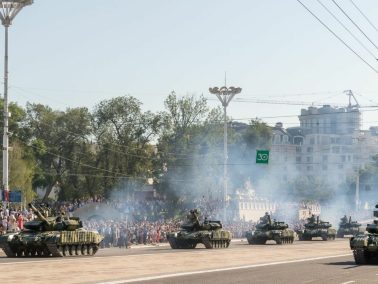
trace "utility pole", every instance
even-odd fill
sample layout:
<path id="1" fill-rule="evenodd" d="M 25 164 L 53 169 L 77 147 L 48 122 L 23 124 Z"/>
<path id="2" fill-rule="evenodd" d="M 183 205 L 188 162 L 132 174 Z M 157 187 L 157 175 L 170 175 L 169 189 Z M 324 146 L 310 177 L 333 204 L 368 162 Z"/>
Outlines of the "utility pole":
<path id="1" fill-rule="evenodd" d="M 2 188 L 4 191 L 5 201 L 9 201 L 9 135 L 9 120 L 10 114 L 8 108 L 8 29 L 14 19 L 24 6 L 31 5 L 33 2 L 33 0 L 0 0 L 0 19 L 2 24 L 5 28 L 5 45 L 4 68 L 4 118 L 3 141 L 3 180 Z"/>
<path id="2" fill-rule="evenodd" d="M 224 213 L 224 220 L 226 221 L 227 217 L 228 197 L 228 183 L 227 174 L 228 176 L 227 169 L 228 158 L 227 137 L 227 107 L 235 95 L 241 93 L 242 89 L 238 87 L 228 87 L 224 86 L 220 88 L 217 87 L 209 88 L 209 92 L 216 95 L 219 100 L 222 104 L 224 112 L 224 173 L 223 177 L 224 185 L 223 199 Z"/>

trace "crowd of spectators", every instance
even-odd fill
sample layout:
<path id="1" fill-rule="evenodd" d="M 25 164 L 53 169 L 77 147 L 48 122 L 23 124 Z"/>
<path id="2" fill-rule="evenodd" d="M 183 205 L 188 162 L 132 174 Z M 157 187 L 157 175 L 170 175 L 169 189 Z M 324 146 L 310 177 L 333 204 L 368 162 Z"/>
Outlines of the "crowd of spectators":
<path id="1" fill-rule="evenodd" d="M 21 231 L 24 227 L 24 222 L 30 221 L 34 219 L 36 217 L 31 210 L 27 210 L 26 208 L 19 208 L 11 206 L 1 206 L 0 209 L 0 234 L 3 234 L 7 232 L 16 232 Z"/>
<path id="2" fill-rule="evenodd" d="M 207 202 L 203 197 L 197 200 L 183 200 L 169 201 L 156 199 L 147 201 L 132 201 L 106 200 L 99 198 L 85 200 L 81 199 L 74 202 L 57 202 L 50 205 L 50 214 L 59 212 L 68 216 L 73 216 L 73 212 L 79 208 L 89 204 L 106 205 L 116 210 L 119 214 L 113 218 L 91 218 L 83 222 L 84 228 L 97 231 L 105 238 L 101 245 L 104 247 L 115 247 L 126 248 L 131 245 L 150 244 L 159 244 L 167 241 L 167 234 L 178 230 L 185 216 L 190 209 L 197 208 L 201 212 L 202 218 L 206 217 L 210 220 L 221 220 L 222 212 L 219 207 L 220 201 Z M 32 220 L 36 217 L 32 210 L 24 207 L 10 205 L 0 207 L 0 234 L 7 232 L 16 232 L 22 230 L 24 222 Z M 233 238 L 243 238 L 246 231 L 255 229 L 256 223 L 251 221 L 234 220 L 223 222 L 223 228 L 232 232 Z M 271 217 L 287 222 L 290 228 L 297 230 L 302 228 L 306 220 L 299 220 L 293 216 L 290 217 L 285 210 L 278 208 L 277 212 Z"/>

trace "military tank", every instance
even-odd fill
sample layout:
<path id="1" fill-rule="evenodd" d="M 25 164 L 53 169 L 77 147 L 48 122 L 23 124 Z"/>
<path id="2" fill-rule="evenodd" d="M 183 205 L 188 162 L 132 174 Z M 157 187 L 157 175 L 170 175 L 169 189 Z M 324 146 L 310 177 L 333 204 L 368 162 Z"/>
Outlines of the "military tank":
<path id="1" fill-rule="evenodd" d="M 378 219 L 375 219 L 372 224 L 368 224 L 365 232 L 358 234 L 350 238 L 350 247 L 353 251 L 354 259 L 355 259 L 355 263 L 359 265 L 377 263 L 378 261 Z M 375 207 L 376 209 L 374 212 L 374 217 L 378 217 L 378 203 Z"/>
<path id="2" fill-rule="evenodd" d="M 82 223 L 79 218 L 75 217 L 57 216 L 49 216 L 36 208 L 33 204 L 29 204 L 29 206 L 37 216 L 37 219 L 24 223 L 24 231 L 9 233 L 0 236 L 0 247 L 8 257 L 32 257 L 41 256 L 46 257 L 50 256 L 57 257 L 77 255 L 93 255 L 98 251 L 99 245 L 103 238 L 97 231 L 89 231 L 82 228 Z"/>
<path id="3" fill-rule="evenodd" d="M 315 217 L 313 214 L 310 218 L 307 218 L 307 222 L 304 226 L 304 229 L 301 230 L 297 230 L 297 232 L 299 240 L 304 241 L 308 241 L 312 240 L 312 238 L 316 237 L 320 237 L 325 241 L 330 240 L 334 240 L 336 236 L 336 231 L 329 222 L 326 222 L 319 219 L 319 216 Z"/>
<path id="4" fill-rule="evenodd" d="M 199 217 L 199 212 L 195 209 L 190 211 L 190 214 L 187 215 L 187 221 L 181 225 L 180 230 L 176 232 L 167 234 L 167 239 L 172 249 L 193 249 L 198 245 L 196 244 L 202 243 L 207 249 L 220 248 L 227 248 L 230 243 L 232 235 L 230 231 L 222 229 L 222 225 L 220 221 L 212 221 L 205 219 L 205 221 L 200 224 Z"/>
<path id="5" fill-rule="evenodd" d="M 338 238 L 342 238 L 345 236 L 358 234 L 360 231 L 361 224 L 356 221 L 352 221 L 350 215 L 349 219 L 345 216 L 340 219 L 339 227 L 337 232 L 337 236 Z"/>
<path id="6" fill-rule="evenodd" d="M 265 244 L 269 240 L 274 240 L 278 244 L 284 244 L 293 243 L 294 239 L 294 231 L 288 228 L 288 225 L 284 222 L 272 221 L 271 216 L 267 213 L 265 213 L 265 216 L 260 218 L 260 220 L 256 227 L 255 231 L 247 231 L 246 236 L 248 243 L 252 245 L 259 244 Z"/>

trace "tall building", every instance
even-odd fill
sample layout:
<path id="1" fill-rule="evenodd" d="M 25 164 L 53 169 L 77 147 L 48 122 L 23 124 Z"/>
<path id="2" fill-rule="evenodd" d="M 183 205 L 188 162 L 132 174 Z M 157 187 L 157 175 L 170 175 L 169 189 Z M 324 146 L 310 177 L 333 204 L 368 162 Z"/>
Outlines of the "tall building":
<path id="1" fill-rule="evenodd" d="M 360 169 L 363 169 L 373 161 L 373 157 L 378 154 L 378 127 L 372 127 L 368 130 L 361 130 L 361 115 L 358 104 L 353 105 L 349 104 L 347 107 L 339 108 L 328 105 L 317 107 L 312 106 L 302 110 L 299 116 L 300 126 L 285 129 L 282 123 L 278 123 L 272 128 L 273 133 L 271 151 L 271 167 L 274 172 L 278 174 L 280 179 L 285 180 L 299 176 L 315 176 L 323 178 L 331 185 L 336 186 L 344 182 L 347 178 L 352 179 L 356 179 Z M 369 188 L 370 185 L 362 185 L 362 188 Z"/>

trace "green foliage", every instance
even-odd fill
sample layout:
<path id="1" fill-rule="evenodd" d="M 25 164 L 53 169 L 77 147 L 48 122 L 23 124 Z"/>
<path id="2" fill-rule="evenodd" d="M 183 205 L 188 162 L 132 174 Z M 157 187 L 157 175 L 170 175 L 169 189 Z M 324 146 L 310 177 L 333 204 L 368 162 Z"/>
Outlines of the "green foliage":
<path id="1" fill-rule="evenodd" d="M 159 190 L 171 198 L 187 198 L 198 197 L 205 195 L 216 194 L 219 188 L 219 183 L 218 179 L 220 170 L 218 151 L 214 151 L 222 140 L 221 137 L 222 129 L 221 119 L 222 115 L 219 109 L 210 110 L 204 97 L 197 99 L 193 96 L 186 96 L 179 99 L 173 91 L 165 101 L 165 106 L 167 111 L 163 116 L 166 123 L 159 140 L 158 146 L 160 167 L 162 170 L 158 179 Z"/>
<path id="2" fill-rule="evenodd" d="M 299 201 L 313 201 L 324 202 L 328 201 L 332 199 L 335 193 L 334 189 L 331 186 L 328 182 L 323 179 L 319 177 L 309 176 L 300 176 L 295 179 L 289 186 L 289 194 Z"/>
<path id="3" fill-rule="evenodd" d="M 9 169 L 10 181 L 10 189 L 20 189 L 22 192 L 25 203 L 32 201 L 35 196 L 32 186 L 32 182 L 33 176 L 35 172 L 35 162 L 32 156 L 28 153 L 28 149 L 23 147 L 18 143 L 13 143 L 12 147 L 12 151 L 10 151 L 10 165 Z"/>

